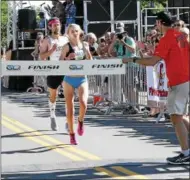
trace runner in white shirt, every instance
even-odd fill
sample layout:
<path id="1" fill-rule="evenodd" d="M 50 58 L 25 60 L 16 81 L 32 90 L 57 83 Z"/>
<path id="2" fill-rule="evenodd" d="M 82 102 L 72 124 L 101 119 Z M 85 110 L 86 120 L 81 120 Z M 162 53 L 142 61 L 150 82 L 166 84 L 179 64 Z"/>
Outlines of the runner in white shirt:
<path id="1" fill-rule="evenodd" d="M 65 36 L 61 36 L 60 32 L 61 28 L 60 20 L 57 18 L 53 18 L 48 21 L 48 27 L 50 31 L 50 36 L 49 36 L 44 39 L 40 48 L 40 59 L 43 60 L 58 61 L 59 61 L 60 56 L 62 51 L 63 46 L 68 42 L 68 38 Z M 51 129 L 55 131 L 59 128 L 58 127 L 56 121 L 55 108 L 56 110 L 56 104 L 57 90 L 58 88 L 61 84 L 63 80 L 63 76 L 48 76 L 47 79 L 47 83 L 49 90 L 50 95 L 49 98 L 50 117 L 51 121 Z"/>

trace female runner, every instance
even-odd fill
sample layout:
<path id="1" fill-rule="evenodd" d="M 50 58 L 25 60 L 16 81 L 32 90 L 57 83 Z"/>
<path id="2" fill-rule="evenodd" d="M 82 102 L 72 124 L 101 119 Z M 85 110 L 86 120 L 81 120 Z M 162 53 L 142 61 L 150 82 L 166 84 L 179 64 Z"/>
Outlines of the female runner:
<path id="1" fill-rule="evenodd" d="M 79 108 L 78 126 L 77 131 L 79 136 L 82 136 L 84 132 L 84 127 L 83 123 L 87 108 L 88 92 L 88 84 L 87 77 L 83 75 L 84 76 L 70 76 L 70 75 L 64 77 L 63 85 L 64 87 L 64 93 L 66 104 L 67 109 L 66 112 L 67 119 L 70 138 L 70 143 L 74 145 L 78 144 L 77 143 L 73 127 L 74 121 L 74 89 L 78 89 L 79 98 L 80 110 Z M 82 30 L 79 25 L 75 24 L 70 24 L 67 29 L 67 33 L 69 40 L 69 41 L 63 48 L 60 58 L 60 60 L 84 60 L 89 59 L 91 61 L 92 57 L 90 53 L 88 45 L 86 43 L 82 42 L 80 36 L 82 32 Z"/>

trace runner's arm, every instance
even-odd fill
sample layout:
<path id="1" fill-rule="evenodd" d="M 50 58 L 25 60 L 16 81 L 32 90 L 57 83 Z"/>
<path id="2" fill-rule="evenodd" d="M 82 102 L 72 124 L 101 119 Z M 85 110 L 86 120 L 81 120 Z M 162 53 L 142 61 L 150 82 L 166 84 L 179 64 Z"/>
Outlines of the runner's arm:
<path id="1" fill-rule="evenodd" d="M 44 39 L 40 47 L 40 54 L 39 55 L 41 60 L 46 60 L 52 53 L 53 52 L 51 48 L 50 50 L 50 45 L 47 39 Z"/>
<path id="2" fill-rule="evenodd" d="M 71 57 L 66 57 L 66 56 L 69 51 L 69 47 L 67 43 L 65 46 L 64 44 L 60 57 L 59 61 L 60 60 L 69 60 L 70 58 Z"/>

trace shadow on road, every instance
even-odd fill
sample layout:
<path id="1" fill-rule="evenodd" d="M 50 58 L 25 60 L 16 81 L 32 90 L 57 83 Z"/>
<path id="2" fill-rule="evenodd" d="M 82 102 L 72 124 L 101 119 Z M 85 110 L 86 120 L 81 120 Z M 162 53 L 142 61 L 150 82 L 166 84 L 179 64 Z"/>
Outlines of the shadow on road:
<path id="1" fill-rule="evenodd" d="M 173 128 L 171 124 L 167 122 L 163 123 L 156 124 L 154 119 L 146 119 L 139 115 L 124 115 L 126 116 L 119 115 L 115 115 L 105 116 L 92 107 L 88 108 L 87 115 L 91 116 L 90 118 L 86 118 L 85 122 L 88 126 L 93 127 L 101 127 L 106 129 L 111 128 L 117 129 L 117 133 L 113 135 L 118 137 L 123 136 L 133 138 L 138 138 L 152 144 L 161 146 L 166 145 L 164 146 L 170 147 L 177 146 L 178 142 Z M 37 117 L 45 118 L 49 117 L 49 113 L 48 102 L 47 94 L 37 95 L 33 95 L 25 93 L 7 93 L 2 96 L 9 102 L 12 103 L 16 103 L 20 106 L 27 107 L 25 106 L 34 107 L 34 116 Z M 57 102 L 56 113 L 57 117 L 65 117 L 65 105 L 62 100 L 61 102 Z M 77 116 L 79 111 L 79 107 L 77 103 L 76 104 L 75 112 Z"/>
<path id="2" fill-rule="evenodd" d="M 100 117 L 96 118 L 87 118 L 85 122 L 88 126 L 93 127 L 101 127 L 105 129 L 105 131 L 109 128 L 113 128 L 117 130 L 115 134 L 112 136 L 116 136 L 118 137 L 122 136 L 130 138 L 138 138 L 142 141 L 146 141 L 146 143 L 151 143 L 155 145 L 162 145 L 166 146 L 171 147 L 178 145 L 178 141 L 175 134 L 174 130 L 171 124 L 169 123 L 162 123 L 156 124 L 155 121 L 151 121 L 143 120 L 142 118 L 128 117 Z"/>
<path id="3" fill-rule="evenodd" d="M 66 145 L 70 145 L 68 144 L 59 144 L 59 145 L 43 146 L 35 148 L 22 150 L 18 150 L 6 151 L 1 151 L 1 154 L 19 154 L 17 153 L 23 154 L 27 154 L 27 153 L 29 154 L 34 153 L 34 154 L 38 153 L 42 153 L 50 151 L 56 149 L 64 149 Z"/>
<path id="4" fill-rule="evenodd" d="M 27 131 L 20 133 L 16 133 L 12 134 L 4 135 L 1 136 L 2 140 L 4 138 L 11 138 L 26 137 L 33 137 L 37 136 L 52 135 L 50 136 L 55 135 L 69 135 L 66 133 L 55 133 L 54 131 L 50 130 L 38 130 L 36 131 Z M 47 133 L 47 132 L 51 132 L 52 133 Z M 39 133 L 40 132 L 42 133 Z"/>
<path id="5" fill-rule="evenodd" d="M 24 179 L 44 179 L 67 179 L 65 180 L 72 179 L 78 180 L 97 179 L 103 179 L 112 177 L 117 178 L 117 179 L 126 177 L 129 179 L 149 179 L 153 178 L 160 179 L 164 179 L 164 177 L 170 177 L 170 179 L 180 179 L 181 176 L 182 178 L 181 179 L 188 179 L 189 166 L 180 166 L 182 167 L 175 166 L 171 166 L 161 163 L 154 163 L 150 162 L 146 163 L 140 163 L 136 162 L 133 164 L 134 163 L 127 164 L 129 163 L 118 163 L 101 166 L 90 168 L 79 169 L 65 170 L 58 169 L 52 170 L 46 170 L 33 172 L 29 171 L 12 173 L 2 173 L 2 179 L 13 179 L 17 180 Z"/>

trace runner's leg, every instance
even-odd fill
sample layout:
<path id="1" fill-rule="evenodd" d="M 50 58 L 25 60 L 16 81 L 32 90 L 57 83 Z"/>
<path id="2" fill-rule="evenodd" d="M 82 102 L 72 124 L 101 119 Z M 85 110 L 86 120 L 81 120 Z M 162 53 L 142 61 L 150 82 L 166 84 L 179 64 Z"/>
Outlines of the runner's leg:
<path id="1" fill-rule="evenodd" d="M 82 83 L 80 87 L 78 88 L 79 98 L 80 107 L 78 121 L 78 128 L 77 130 L 79 135 L 82 136 L 84 132 L 84 128 L 83 124 L 85 115 L 87 110 L 88 92 L 88 83 L 87 81 L 83 83 Z"/>
<path id="2" fill-rule="evenodd" d="M 64 89 L 64 93 L 66 104 L 66 112 L 68 127 L 70 136 L 70 140 L 71 144 L 77 144 L 75 137 L 74 128 L 73 129 L 74 123 L 74 111 L 73 113 L 74 105 L 74 89 L 71 85 L 64 81 L 63 83 Z"/>

